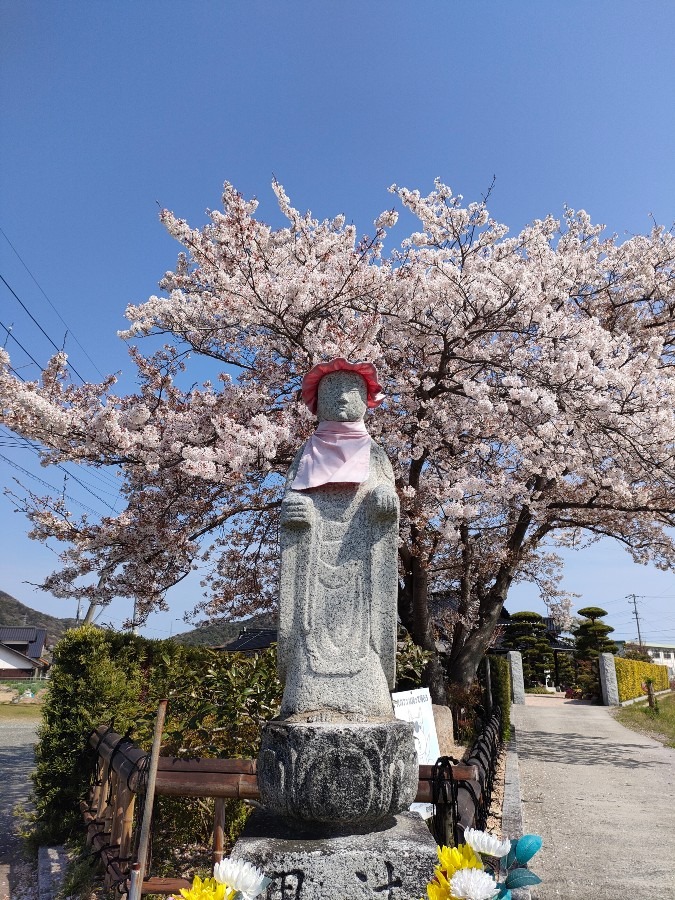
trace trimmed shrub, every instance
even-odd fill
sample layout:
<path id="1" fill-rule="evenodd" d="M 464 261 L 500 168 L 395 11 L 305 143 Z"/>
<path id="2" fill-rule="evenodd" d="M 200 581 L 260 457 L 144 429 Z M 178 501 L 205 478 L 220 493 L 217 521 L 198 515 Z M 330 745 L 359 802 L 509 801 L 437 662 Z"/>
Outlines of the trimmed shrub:
<path id="1" fill-rule="evenodd" d="M 276 675 L 275 648 L 250 656 L 181 645 L 170 640 L 154 641 L 128 634 L 120 634 L 89 627 L 69 631 L 55 648 L 53 665 L 36 752 L 36 769 L 34 775 L 35 839 L 43 843 L 64 841 L 82 830 L 79 802 L 87 793 L 94 772 L 95 755 L 88 745 L 88 738 L 95 726 L 108 723 L 118 733 L 127 735 L 146 751 L 150 749 L 158 701 L 165 696 L 169 701 L 161 751 L 163 755 L 187 757 L 256 757 L 262 724 L 277 713 L 282 689 Z M 208 842 L 213 823 L 210 803 L 159 796 L 156 803 L 156 830 L 153 853 L 158 872 L 178 844 Z M 241 821 L 244 807 L 239 801 L 228 801 L 227 819 L 235 823 Z"/>
<path id="2" fill-rule="evenodd" d="M 619 696 L 621 702 L 642 696 L 647 692 L 643 686 L 648 678 L 653 680 L 654 691 L 669 690 L 668 668 L 666 666 L 629 659 L 615 657 L 615 662 Z"/>
<path id="3" fill-rule="evenodd" d="M 138 698 L 141 691 L 141 674 L 135 649 L 118 636 L 92 627 L 67 632 L 55 650 L 48 691 L 43 707 L 43 718 L 35 751 L 36 769 L 33 775 L 35 812 L 40 841 L 58 843 L 82 825 L 78 803 L 87 791 L 93 772 L 95 757 L 87 742 L 89 734 L 100 723 L 113 721 L 117 730 L 124 734 L 131 727 L 139 708 Z"/>
<path id="4" fill-rule="evenodd" d="M 542 616 L 535 612 L 523 611 L 512 614 L 510 618 L 502 640 L 502 646 L 507 649 L 520 651 L 522 657 L 523 675 L 526 687 L 533 687 L 538 684 L 544 684 L 546 671 L 554 669 L 554 658 L 551 646 L 551 640 L 547 632 L 546 624 Z"/>
<path id="5" fill-rule="evenodd" d="M 573 630 L 575 637 L 575 658 L 577 662 L 577 685 L 581 689 L 583 698 L 596 703 L 601 703 L 601 691 L 598 658 L 599 654 L 605 652 L 614 654 L 618 648 L 609 636 L 615 629 L 599 620 L 608 613 L 600 607 L 586 607 L 579 610 L 579 615 L 586 617 Z"/>
<path id="6" fill-rule="evenodd" d="M 500 706 L 502 711 L 501 730 L 502 740 L 508 740 L 510 736 L 511 683 L 510 668 L 507 657 L 503 655 L 489 654 L 493 703 Z"/>

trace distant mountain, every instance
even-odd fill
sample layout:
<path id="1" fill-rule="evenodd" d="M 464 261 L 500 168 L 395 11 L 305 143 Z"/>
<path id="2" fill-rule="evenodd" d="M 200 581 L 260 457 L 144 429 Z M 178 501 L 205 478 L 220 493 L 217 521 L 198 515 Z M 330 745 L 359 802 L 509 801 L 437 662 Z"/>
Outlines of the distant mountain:
<path id="1" fill-rule="evenodd" d="M 7 593 L 0 590 L 0 626 L 33 626 L 47 629 L 47 636 L 46 645 L 49 646 L 56 643 L 66 631 L 79 625 L 74 618 L 58 618 L 35 610 L 23 604 Z"/>
<path id="2" fill-rule="evenodd" d="M 23 604 L 4 591 L 0 591 L 0 626 L 29 626 L 42 627 L 47 630 L 47 646 L 57 643 L 66 630 L 77 627 L 79 623 L 73 618 L 58 618 L 35 610 Z M 173 636 L 173 640 L 183 644 L 197 646 L 220 646 L 236 639 L 244 627 L 276 627 L 277 621 L 275 613 L 264 613 L 239 621 L 219 620 Z"/>
<path id="3" fill-rule="evenodd" d="M 237 638 L 244 627 L 276 627 L 277 623 L 276 613 L 262 613 L 237 622 L 226 620 L 221 620 L 200 626 L 190 631 L 174 635 L 172 639 L 181 644 L 196 646 L 222 646 Z"/>

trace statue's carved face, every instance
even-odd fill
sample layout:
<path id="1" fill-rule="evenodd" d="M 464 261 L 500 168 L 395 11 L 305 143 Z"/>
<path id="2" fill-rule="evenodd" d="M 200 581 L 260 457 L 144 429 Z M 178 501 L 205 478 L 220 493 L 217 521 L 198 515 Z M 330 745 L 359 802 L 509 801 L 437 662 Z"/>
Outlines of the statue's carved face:
<path id="1" fill-rule="evenodd" d="M 363 377 L 356 372 L 342 371 L 336 371 L 326 375 L 319 381 L 317 399 L 317 413 L 319 421 L 332 421 L 351 422 L 361 420 L 367 409 L 367 386 Z"/>

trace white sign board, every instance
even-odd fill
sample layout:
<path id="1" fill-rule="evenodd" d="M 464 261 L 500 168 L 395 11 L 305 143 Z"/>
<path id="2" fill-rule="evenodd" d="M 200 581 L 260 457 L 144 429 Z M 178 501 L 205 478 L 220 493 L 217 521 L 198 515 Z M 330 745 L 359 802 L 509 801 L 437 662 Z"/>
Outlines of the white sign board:
<path id="1" fill-rule="evenodd" d="M 395 717 L 413 724 L 415 744 L 418 756 L 418 763 L 433 765 L 441 755 L 436 730 L 430 694 L 428 687 L 409 691 L 395 693 L 391 694 Z M 425 819 L 431 817 L 433 810 L 432 803 L 413 803 L 411 810 L 416 811 Z"/>

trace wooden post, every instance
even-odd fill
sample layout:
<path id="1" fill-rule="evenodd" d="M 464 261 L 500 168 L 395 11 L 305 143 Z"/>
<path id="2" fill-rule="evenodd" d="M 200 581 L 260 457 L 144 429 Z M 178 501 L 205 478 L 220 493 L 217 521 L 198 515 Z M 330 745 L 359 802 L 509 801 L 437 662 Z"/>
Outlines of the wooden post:
<path id="1" fill-rule="evenodd" d="M 131 856 L 132 842 L 133 834 L 132 834 L 135 803 L 135 794 L 129 790 L 125 782 L 123 786 L 123 803 L 122 826 L 120 836 L 120 864 L 126 868 L 125 861 Z"/>
<path id="2" fill-rule="evenodd" d="M 89 809 L 95 820 L 98 818 L 98 812 L 105 782 L 103 773 L 106 769 L 107 763 L 101 766 L 99 758 L 95 775 L 96 782 L 91 791 L 91 797 L 89 805 Z M 86 846 L 91 846 L 93 835 L 87 828 L 86 839 Z"/>
<path id="3" fill-rule="evenodd" d="M 125 786 L 122 778 L 116 773 L 114 789 L 111 806 L 112 810 L 111 845 L 115 845 L 119 846 L 122 829 L 122 825 L 124 813 L 123 798 Z"/>
<path id="4" fill-rule="evenodd" d="M 100 778 L 101 784 L 96 787 L 96 801 L 94 811 L 96 818 L 100 820 L 106 803 L 106 794 L 109 771 L 110 771 L 110 763 L 106 760 L 103 765 Z"/>
<path id="5" fill-rule="evenodd" d="M 100 795 L 102 791 L 103 779 L 103 771 L 104 765 L 100 757 L 98 757 L 96 767 L 94 779 L 96 779 L 90 793 L 90 809 L 95 813 L 98 807 Z"/>
<path id="6" fill-rule="evenodd" d="M 117 842 L 117 837 L 119 830 L 120 818 L 117 807 L 120 779 L 117 772 L 111 771 L 110 794 L 110 798 L 108 803 L 104 812 L 104 824 L 103 828 L 104 832 L 108 837 L 108 843 L 111 849 Z M 105 865 L 104 886 L 108 890 L 111 888 L 113 876 L 110 868 L 104 858 Z"/>
<path id="7" fill-rule="evenodd" d="M 139 875 L 135 880 L 133 870 L 128 900 L 139 900 L 143 881 L 145 877 L 152 815 L 153 810 L 156 778 L 163 727 L 166 714 L 167 700 L 163 699 L 159 704 L 154 730 L 152 747 L 148 772 L 148 777 L 140 836 L 137 861 Z"/>
<path id="8" fill-rule="evenodd" d="M 108 798 L 104 797 L 104 807 L 100 817 L 103 821 L 103 830 L 105 834 L 109 835 L 112 831 L 114 815 L 114 807 L 119 777 L 113 769 L 110 773 L 110 789 L 108 793 Z"/>
<path id="9" fill-rule="evenodd" d="M 653 681 L 650 677 L 646 681 L 648 700 L 648 704 L 650 708 L 655 709 L 656 707 L 656 700 Z"/>
<path id="10" fill-rule="evenodd" d="M 214 808 L 213 854 L 213 861 L 214 865 L 222 861 L 224 849 L 225 799 L 220 797 L 215 799 Z"/>

